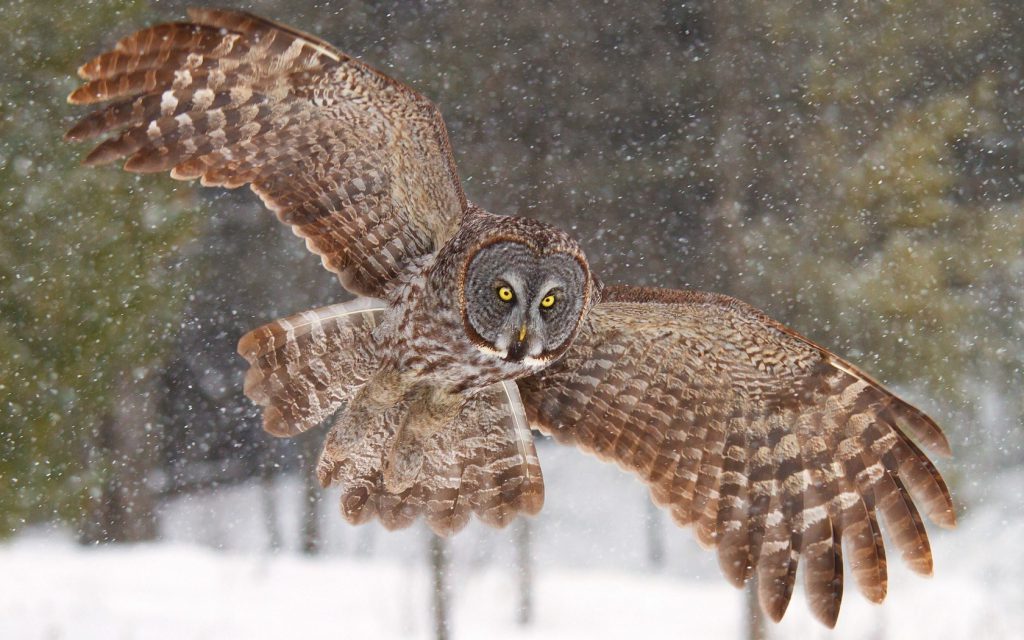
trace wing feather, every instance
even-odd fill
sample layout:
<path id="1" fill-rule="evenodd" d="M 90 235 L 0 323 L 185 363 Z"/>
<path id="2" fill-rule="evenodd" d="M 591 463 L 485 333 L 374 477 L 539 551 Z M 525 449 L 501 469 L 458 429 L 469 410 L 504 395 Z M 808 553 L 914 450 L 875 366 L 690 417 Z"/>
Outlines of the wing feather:
<path id="1" fill-rule="evenodd" d="M 69 95 L 74 104 L 108 104 L 85 116 L 65 134 L 68 140 L 86 140 L 108 135 L 85 159 L 85 164 L 100 165 L 124 159 L 124 169 L 135 172 L 170 172 L 175 179 L 200 179 L 203 185 L 235 188 L 247 184 L 307 245 L 352 293 L 383 298 L 397 279 L 417 258 L 437 250 L 457 229 L 468 206 L 457 175 L 444 121 L 436 107 L 420 94 L 312 36 L 246 13 L 211 9 L 191 9 L 189 21 L 158 25 L 133 33 L 77 70 L 86 82 Z"/>
<path id="2" fill-rule="evenodd" d="M 884 598 L 887 583 L 885 552 L 876 514 L 881 513 L 891 540 L 912 570 L 930 574 L 933 560 L 915 497 L 933 522 L 946 527 L 955 525 L 952 501 L 941 476 L 913 439 L 938 455 L 949 455 L 949 444 L 935 422 L 888 391 L 851 364 L 741 302 L 714 294 L 610 286 L 586 319 L 573 346 L 559 362 L 519 383 L 531 423 L 560 442 L 571 443 L 638 474 L 650 484 L 653 500 L 667 507 L 678 524 L 693 524 L 698 541 L 717 550 L 724 574 L 738 586 L 757 572 L 761 606 L 776 621 L 784 614 L 793 592 L 798 565 L 803 558 L 807 595 L 813 613 L 828 626 L 834 626 L 843 592 L 843 542 L 848 546 L 852 572 L 860 589 L 874 602 Z"/>
<path id="3" fill-rule="evenodd" d="M 257 404 L 264 407 L 264 429 L 275 436 L 292 436 L 317 425 L 332 414 L 347 401 L 354 390 L 372 375 L 375 361 L 372 331 L 378 323 L 385 307 L 379 300 L 357 299 L 349 302 L 303 312 L 271 323 L 247 333 L 239 342 L 238 351 L 250 364 L 244 383 L 245 394 Z"/>

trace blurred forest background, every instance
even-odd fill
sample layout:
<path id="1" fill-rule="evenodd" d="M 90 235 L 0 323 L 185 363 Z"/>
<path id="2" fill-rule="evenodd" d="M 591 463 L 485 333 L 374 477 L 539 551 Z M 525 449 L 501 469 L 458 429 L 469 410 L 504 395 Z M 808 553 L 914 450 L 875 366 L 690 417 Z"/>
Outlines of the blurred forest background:
<path id="1" fill-rule="evenodd" d="M 536 217 L 573 231 L 605 282 L 709 289 L 741 297 L 858 364 L 938 418 L 954 444 L 955 458 L 940 463 L 967 518 L 1004 476 L 1024 466 L 1024 211 L 1024 96 L 1024 3 L 1014 0 L 777 1 L 773 0 L 565 3 L 480 0 L 386 2 L 269 0 L 238 5 L 315 34 L 419 89 L 441 106 L 468 196 L 491 211 Z M 274 318 L 340 300 L 345 294 L 314 257 L 245 190 L 224 194 L 158 177 L 78 167 L 86 149 L 62 143 L 61 134 L 81 112 L 65 104 L 78 65 L 138 27 L 185 16 L 183 1 L 6 1 L 0 10 L 0 232 L 0 538 L 36 523 L 65 523 L 82 542 L 147 540 L 160 535 L 159 506 L 171 498 L 247 481 L 308 476 L 319 435 L 283 442 L 263 435 L 257 411 L 240 393 L 244 364 L 234 351 L 238 336 Z M 320 545 L 315 520 L 303 519 L 306 550 Z M 306 511 L 319 509 L 318 490 L 307 487 Z"/>

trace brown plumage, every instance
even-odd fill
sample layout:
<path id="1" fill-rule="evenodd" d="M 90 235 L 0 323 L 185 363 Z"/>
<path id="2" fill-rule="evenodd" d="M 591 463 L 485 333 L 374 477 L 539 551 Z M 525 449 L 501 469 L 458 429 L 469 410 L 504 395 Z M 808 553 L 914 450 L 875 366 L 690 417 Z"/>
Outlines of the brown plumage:
<path id="1" fill-rule="evenodd" d="M 421 513 L 434 531 L 445 536 L 463 528 L 471 512 L 490 525 L 504 527 L 518 513 L 537 514 L 543 503 L 543 482 L 539 463 L 516 385 L 512 382 L 493 385 L 473 396 L 453 425 L 428 442 L 425 456 L 428 466 L 419 485 L 394 495 L 384 490 L 380 457 L 395 436 L 406 405 L 397 405 L 373 417 L 380 425 L 366 430 L 365 438 L 347 433 L 344 428 L 332 430 L 324 450 L 341 449 L 345 455 L 322 457 L 318 473 L 323 486 L 338 485 L 342 488 L 341 507 L 343 516 L 355 525 L 377 516 L 388 529 L 408 526 Z M 387 307 L 378 302 L 360 299 L 282 318 L 243 336 L 237 350 L 251 365 L 245 380 L 245 393 L 264 409 L 264 428 L 275 436 L 290 436 L 311 428 L 335 413 L 374 373 L 377 366 L 372 332 L 379 324 Z"/>
<path id="2" fill-rule="evenodd" d="M 913 493 L 930 519 L 944 527 L 956 523 L 949 493 L 935 467 L 900 429 L 905 428 L 930 450 L 948 456 L 949 445 L 934 421 L 882 388 L 857 368 L 738 300 L 714 294 L 611 286 L 586 319 L 572 349 L 562 360 L 519 383 L 531 425 L 563 442 L 570 443 L 633 472 L 650 485 L 653 500 L 666 507 L 679 525 L 692 524 L 701 543 L 718 549 L 723 573 L 739 586 L 758 570 L 761 604 L 774 620 L 782 617 L 792 592 L 797 562 L 803 555 L 808 598 L 817 617 L 834 625 L 842 588 L 842 538 L 851 547 L 851 570 L 864 595 L 876 602 L 885 597 L 886 583 L 885 555 L 874 511 L 880 510 L 894 543 L 915 572 L 931 574 L 932 562 L 927 536 L 911 497 Z"/>
<path id="3" fill-rule="evenodd" d="M 473 513 L 486 523 L 503 527 L 518 513 L 536 514 L 543 502 L 543 482 L 529 430 L 530 426 L 638 474 L 679 525 L 692 525 L 701 544 L 717 548 L 723 572 L 737 586 L 757 572 L 761 605 L 774 620 L 782 617 L 791 597 L 800 561 L 811 610 L 825 625 L 834 626 L 842 596 L 844 544 L 855 582 L 870 601 L 886 596 L 886 559 L 878 516 L 909 567 L 930 574 L 933 556 L 917 505 L 939 526 L 955 525 L 952 501 L 943 480 L 922 450 L 949 456 L 949 445 L 937 424 L 849 363 L 739 301 L 717 294 L 600 285 L 577 244 L 563 232 L 534 221 L 490 215 L 467 202 L 458 180 L 444 123 L 437 109 L 422 96 L 316 38 L 245 13 L 201 9 L 188 12 L 192 21 L 142 29 L 78 70 L 87 82 L 69 96 L 73 104 L 107 103 L 67 132 L 72 140 L 109 135 L 85 160 L 92 165 L 124 159 L 127 171 L 169 171 L 173 177 L 233 188 L 247 183 L 353 293 L 374 298 L 301 313 L 244 335 L 238 350 L 251 363 L 244 392 L 264 408 L 264 428 L 276 436 L 290 436 L 335 417 L 317 470 L 322 483 L 342 486 L 341 513 L 354 524 L 378 517 L 389 528 L 405 527 L 421 515 L 438 534 L 456 533 Z"/>
<path id="4" fill-rule="evenodd" d="M 204 185 L 233 188 L 246 184 L 295 232 L 351 292 L 382 298 L 390 283 L 417 257 L 435 252 L 458 228 L 466 203 L 455 169 L 443 119 L 434 106 L 422 96 L 316 38 L 248 14 L 211 9 L 189 9 L 190 23 L 164 24 L 145 29 L 119 41 L 114 50 L 100 55 L 77 70 L 86 83 L 68 97 L 74 105 L 115 101 L 84 118 L 65 135 L 68 140 L 84 140 L 114 132 L 87 156 L 85 164 L 100 165 L 126 158 L 125 170 L 140 172 L 170 171 L 176 179 L 200 179 Z"/>

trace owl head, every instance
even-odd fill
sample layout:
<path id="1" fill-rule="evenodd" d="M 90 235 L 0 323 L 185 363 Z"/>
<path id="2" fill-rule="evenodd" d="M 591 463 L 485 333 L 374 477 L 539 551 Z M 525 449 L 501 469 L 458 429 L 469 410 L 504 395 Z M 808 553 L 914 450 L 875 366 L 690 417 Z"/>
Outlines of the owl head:
<path id="1" fill-rule="evenodd" d="M 562 231 L 540 222 L 522 218 L 509 218 L 490 215 L 462 257 L 460 303 L 466 333 L 479 349 L 508 361 L 538 366 L 548 363 L 563 353 L 571 343 L 590 304 L 593 284 L 587 260 L 578 244 Z"/>

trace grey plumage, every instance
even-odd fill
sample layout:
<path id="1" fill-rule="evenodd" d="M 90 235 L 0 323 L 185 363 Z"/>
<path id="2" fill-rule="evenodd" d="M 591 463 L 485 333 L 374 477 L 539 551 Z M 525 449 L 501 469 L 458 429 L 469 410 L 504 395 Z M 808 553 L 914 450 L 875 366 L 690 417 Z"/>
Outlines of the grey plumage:
<path id="1" fill-rule="evenodd" d="M 124 159 L 127 171 L 169 171 L 173 177 L 232 188 L 248 184 L 353 293 L 374 298 L 306 312 L 255 329 L 240 340 L 239 351 L 250 363 L 244 392 L 264 409 L 264 427 L 275 436 L 291 436 L 333 418 L 317 471 L 321 483 L 341 485 L 341 514 L 355 524 L 376 517 L 388 528 L 406 527 L 421 515 L 435 532 L 452 535 L 474 514 L 490 525 L 505 526 L 517 513 L 536 514 L 543 502 L 543 482 L 529 430 L 531 426 L 635 472 L 680 525 L 692 524 L 701 543 L 718 549 L 723 573 L 738 586 L 758 571 L 761 605 L 776 620 L 788 605 L 801 558 L 812 612 L 828 626 L 834 625 L 842 596 L 844 544 L 856 583 L 869 599 L 881 602 L 887 587 L 885 553 L 877 514 L 912 570 L 930 574 L 932 561 L 926 532 L 912 496 L 941 527 L 956 523 L 949 491 L 921 447 L 946 456 L 950 448 L 938 425 L 852 365 L 743 303 L 717 294 L 601 286 L 577 243 L 564 232 L 533 220 L 488 214 L 465 200 L 442 119 L 428 99 L 316 38 L 246 13 L 201 9 L 188 12 L 192 21 L 144 28 L 78 70 L 87 82 L 69 96 L 75 104 L 109 103 L 83 118 L 66 136 L 78 141 L 110 134 L 85 160 L 92 165 Z"/>

